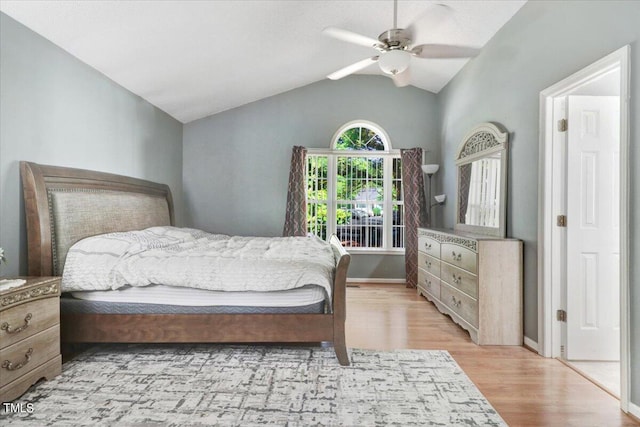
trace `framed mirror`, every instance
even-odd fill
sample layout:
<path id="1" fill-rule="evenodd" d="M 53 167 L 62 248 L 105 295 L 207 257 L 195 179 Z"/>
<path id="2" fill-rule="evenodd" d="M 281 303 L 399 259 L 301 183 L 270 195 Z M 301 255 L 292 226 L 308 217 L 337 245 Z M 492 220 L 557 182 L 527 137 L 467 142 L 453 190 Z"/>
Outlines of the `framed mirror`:
<path id="1" fill-rule="evenodd" d="M 500 125 L 492 123 L 482 123 L 471 130 L 463 139 L 456 156 L 457 174 L 457 188 L 455 229 L 474 233 L 499 237 L 506 237 L 506 206 L 508 151 L 508 133 Z"/>

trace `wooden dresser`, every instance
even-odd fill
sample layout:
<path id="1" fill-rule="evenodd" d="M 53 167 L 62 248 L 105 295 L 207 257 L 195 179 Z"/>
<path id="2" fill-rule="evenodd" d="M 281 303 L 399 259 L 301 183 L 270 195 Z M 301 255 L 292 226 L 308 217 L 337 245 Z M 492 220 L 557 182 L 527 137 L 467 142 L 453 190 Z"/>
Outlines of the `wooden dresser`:
<path id="1" fill-rule="evenodd" d="M 479 236 L 456 231 L 418 228 L 419 259 L 417 292 L 435 304 L 439 311 L 449 315 L 456 323 L 469 332 L 473 342 L 482 345 L 522 345 L 523 339 L 522 300 L 523 248 L 521 240 Z"/>
<path id="2" fill-rule="evenodd" d="M 60 336 L 60 277 L 34 277 L 25 279 L 27 284 L 0 292 L 0 401 L 9 402 L 20 396 L 33 384 L 42 378 L 50 379 L 61 373 Z"/>

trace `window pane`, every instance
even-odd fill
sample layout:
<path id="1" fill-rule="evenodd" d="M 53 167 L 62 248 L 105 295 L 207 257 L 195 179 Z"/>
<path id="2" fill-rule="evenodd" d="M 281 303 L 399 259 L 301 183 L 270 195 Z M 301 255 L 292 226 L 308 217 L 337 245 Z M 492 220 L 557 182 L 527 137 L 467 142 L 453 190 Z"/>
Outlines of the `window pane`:
<path id="1" fill-rule="evenodd" d="M 308 203 L 307 208 L 307 231 L 325 240 L 327 237 L 327 203 Z"/>
<path id="2" fill-rule="evenodd" d="M 327 169 L 328 160 L 327 156 L 308 156 L 307 163 L 307 199 L 311 201 L 318 200 L 327 200 L 328 195 L 327 190 L 328 180 Z"/>
<path id="3" fill-rule="evenodd" d="M 383 229 L 382 216 L 376 216 L 371 214 L 372 204 L 361 202 L 355 203 L 339 203 L 337 206 L 336 215 L 337 219 L 336 232 L 337 236 L 345 247 L 365 247 L 383 248 Z"/>
<path id="4" fill-rule="evenodd" d="M 383 159 L 379 158 L 353 157 L 339 156 L 337 162 L 337 199 L 348 201 L 355 200 L 367 202 L 376 201 L 381 201 L 383 196 L 383 187 L 384 183 L 383 174 Z"/>
<path id="5" fill-rule="evenodd" d="M 364 127 L 354 127 L 344 131 L 338 138 L 336 145 L 336 150 L 363 150 L 370 151 L 385 150 L 385 145 L 381 136 L 371 129 Z"/>
<path id="6" fill-rule="evenodd" d="M 307 159 L 307 231 L 321 238 L 326 240 L 327 236 L 327 224 L 328 176 L 327 172 L 328 168 L 328 156 L 314 156 L 310 155 Z"/>
<path id="7" fill-rule="evenodd" d="M 402 176 L 401 159 L 397 158 L 393 158 L 393 165 L 392 170 L 393 174 L 392 179 L 392 201 L 399 201 L 403 200 L 402 185 Z"/>
<path id="8" fill-rule="evenodd" d="M 378 158 L 337 156 L 337 194 L 336 217 L 336 233 L 345 246 L 383 248 L 383 199 L 384 195 L 383 158 Z"/>
<path id="9" fill-rule="evenodd" d="M 393 238 L 392 245 L 393 248 L 404 248 L 404 233 L 405 229 L 404 224 L 404 206 L 400 204 L 393 203 L 393 215 L 392 234 Z"/>
<path id="10" fill-rule="evenodd" d="M 392 243 L 392 248 L 404 248 L 404 234 L 405 230 L 404 223 L 404 214 L 402 176 L 402 164 L 400 158 L 394 158 L 392 165 L 392 202 L 393 210 L 392 233 L 393 238 Z"/>

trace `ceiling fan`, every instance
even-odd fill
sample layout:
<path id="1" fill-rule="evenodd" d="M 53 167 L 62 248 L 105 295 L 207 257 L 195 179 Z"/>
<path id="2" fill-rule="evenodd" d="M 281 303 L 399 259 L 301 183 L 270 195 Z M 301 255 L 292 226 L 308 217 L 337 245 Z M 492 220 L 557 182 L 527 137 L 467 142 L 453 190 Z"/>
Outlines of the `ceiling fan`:
<path id="1" fill-rule="evenodd" d="M 407 86 L 411 79 L 409 68 L 411 58 L 464 58 L 476 56 L 480 49 L 464 46 L 437 44 L 424 44 L 412 46 L 415 29 L 415 22 L 405 29 L 397 28 L 397 0 L 394 0 L 394 7 L 393 28 L 382 33 L 376 39 L 347 30 L 334 27 L 328 27 L 323 30 L 323 34 L 344 41 L 377 49 L 379 54 L 352 64 L 332 73 L 327 76 L 330 80 L 337 80 L 361 70 L 372 64 L 377 62 L 383 73 L 391 78 L 397 87 Z M 434 27 L 445 19 L 451 14 L 451 10 L 448 6 L 439 4 L 432 7 L 428 16 L 429 20 L 422 20 L 421 24 L 430 28 Z"/>

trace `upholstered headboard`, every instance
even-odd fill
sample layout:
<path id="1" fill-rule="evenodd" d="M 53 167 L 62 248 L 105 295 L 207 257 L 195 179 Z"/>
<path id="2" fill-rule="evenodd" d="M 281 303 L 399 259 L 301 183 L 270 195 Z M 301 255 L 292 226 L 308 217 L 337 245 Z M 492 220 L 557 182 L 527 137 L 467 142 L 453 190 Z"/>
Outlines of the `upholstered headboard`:
<path id="1" fill-rule="evenodd" d="M 62 275 L 67 252 L 74 243 L 89 236 L 118 231 L 127 231 L 163 225 L 174 225 L 174 213 L 171 192 L 167 185 L 124 176 L 78 169 L 42 165 L 21 161 L 21 173 L 25 204 L 28 247 L 28 267 L 29 275 L 39 276 Z"/>

